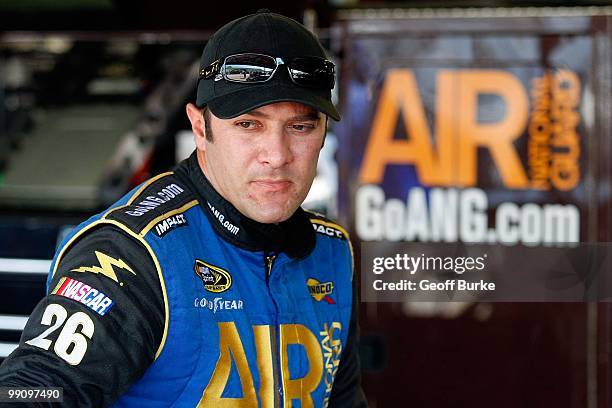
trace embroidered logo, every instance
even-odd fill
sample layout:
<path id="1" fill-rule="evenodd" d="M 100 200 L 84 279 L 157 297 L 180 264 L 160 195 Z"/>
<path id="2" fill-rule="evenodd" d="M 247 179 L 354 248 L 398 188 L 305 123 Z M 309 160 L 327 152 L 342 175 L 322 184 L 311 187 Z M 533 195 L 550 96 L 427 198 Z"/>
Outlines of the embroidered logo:
<path id="1" fill-rule="evenodd" d="M 206 290 L 215 293 L 220 293 L 229 289 L 232 284 L 232 279 L 230 273 L 223 269 L 198 259 L 195 260 L 194 269 L 196 274 L 202 281 Z"/>
<path id="2" fill-rule="evenodd" d="M 238 235 L 240 228 L 234 224 L 222 213 L 217 209 L 209 202 L 207 202 L 208 207 L 211 212 L 216 218 L 221 226 L 234 235 Z"/>
<path id="3" fill-rule="evenodd" d="M 335 321 L 328 325 L 328 323 L 324 323 L 323 329 L 319 332 L 321 348 L 323 352 L 324 364 L 325 391 L 324 398 L 324 403 L 327 407 L 331 394 L 333 383 L 339 368 L 340 362 L 340 358 L 342 354 L 342 345 L 341 334 L 342 326 L 340 322 Z"/>
<path id="4" fill-rule="evenodd" d="M 112 299 L 102 292 L 84 283 L 74 279 L 66 277 L 62 277 L 51 294 L 60 296 L 77 301 L 102 316 L 108 312 L 114 303 Z"/>
<path id="5" fill-rule="evenodd" d="M 174 183 L 166 186 L 152 195 L 145 197 L 140 201 L 127 207 L 128 208 L 125 213 L 132 216 L 139 217 L 156 208 L 163 204 L 168 202 L 184 192 L 184 189 Z"/>
<path id="6" fill-rule="evenodd" d="M 331 225 L 334 224 L 329 224 L 325 222 L 315 219 L 311 219 L 311 221 L 313 228 L 317 233 L 331 237 L 341 239 L 345 239 L 345 235 L 342 230 Z"/>
<path id="7" fill-rule="evenodd" d="M 99 266 L 80 267 L 70 271 L 77 272 L 89 272 L 103 275 L 118 283 L 119 283 L 117 276 L 113 267 L 117 267 L 121 269 L 126 270 L 135 275 L 137 274 L 122 260 L 113 258 L 99 251 L 95 251 L 95 254 L 99 263 Z"/>
<path id="8" fill-rule="evenodd" d="M 335 301 L 329 296 L 333 293 L 334 286 L 333 282 L 324 282 L 322 283 L 317 280 L 313 278 L 309 278 L 306 283 L 308 287 L 310 295 L 317 301 L 323 300 L 329 304 L 335 304 Z"/>
<path id="9" fill-rule="evenodd" d="M 198 298 L 194 298 L 194 307 L 208 309 L 215 314 L 219 311 L 236 310 L 243 310 L 244 306 L 243 300 L 227 300 L 221 297 L 215 297 L 214 299 Z"/>
<path id="10" fill-rule="evenodd" d="M 185 226 L 187 225 L 187 220 L 183 214 L 176 214 L 165 219 L 156 224 L 154 228 L 155 234 L 160 238 L 164 236 L 165 234 L 178 227 Z"/>

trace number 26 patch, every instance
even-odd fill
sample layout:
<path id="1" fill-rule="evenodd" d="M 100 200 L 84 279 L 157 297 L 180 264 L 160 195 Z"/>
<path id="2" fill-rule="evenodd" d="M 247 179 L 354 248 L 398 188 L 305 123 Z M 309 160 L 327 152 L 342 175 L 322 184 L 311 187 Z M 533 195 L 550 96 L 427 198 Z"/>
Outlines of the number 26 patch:
<path id="1" fill-rule="evenodd" d="M 54 342 L 47 338 L 50 334 L 61 328 L 60 332 L 53 347 L 54 352 L 61 358 L 71 365 L 78 365 L 83 358 L 87 350 L 88 345 L 87 338 L 91 339 L 94 333 L 95 326 L 91 318 L 85 312 L 76 312 L 69 317 L 66 310 L 63 306 L 54 303 L 47 306 L 44 312 L 41 321 L 42 325 L 51 326 L 38 336 L 25 342 L 26 344 L 48 350 Z"/>

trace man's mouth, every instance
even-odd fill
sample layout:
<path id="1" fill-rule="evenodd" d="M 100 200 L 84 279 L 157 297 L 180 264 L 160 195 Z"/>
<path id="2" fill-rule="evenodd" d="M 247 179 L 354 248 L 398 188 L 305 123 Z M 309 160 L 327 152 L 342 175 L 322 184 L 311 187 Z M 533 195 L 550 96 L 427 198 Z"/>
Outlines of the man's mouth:
<path id="1" fill-rule="evenodd" d="M 257 189 L 262 190 L 266 192 L 281 192 L 285 191 L 289 188 L 292 183 L 286 179 L 259 179 L 251 182 Z"/>

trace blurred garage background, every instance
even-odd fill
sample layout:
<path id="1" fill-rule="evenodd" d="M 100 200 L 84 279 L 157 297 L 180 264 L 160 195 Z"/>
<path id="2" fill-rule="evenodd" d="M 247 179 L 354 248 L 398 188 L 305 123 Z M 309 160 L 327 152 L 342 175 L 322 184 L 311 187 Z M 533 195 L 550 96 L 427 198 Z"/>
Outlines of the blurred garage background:
<path id="1" fill-rule="evenodd" d="M 314 0 L 221 3 L 178 0 L 172 2 L 103 0 L 1 0 L 0 15 L 0 361 L 15 348 L 28 315 L 44 293 L 44 281 L 57 244 L 74 225 L 102 209 L 146 178 L 168 169 L 191 152 L 193 143 L 183 106 L 194 98 L 198 59 L 207 37 L 225 22 L 263 7 L 296 18 L 317 34 L 340 69 L 334 96 L 344 120 L 331 126 L 314 186 L 304 206 L 326 213 L 349 227 L 358 252 L 360 242 L 505 242 L 514 245 L 539 245 L 569 242 L 609 242 L 612 237 L 612 5 L 607 1 L 404 1 Z M 408 302 L 400 303 L 361 303 L 363 384 L 371 407 L 576 407 L 600 408 L 612 406 L 611 324 L 612 310 L 607 303 L 544 303 Z M 451 203 L 468 187 L 486 197 L 484 235 L 407 233 L 392 226 L 416 221 L 409 205 L 414 189 L 427 193 L 441 187 Z M 535 213 L 537 228 L 519 227 L 511 240 L 497 225 L 496 209 L 504 202 Z M 561 205 L 574 210 L 573 230 L 564 235 L 546 220 L 546 205 Z M 472 150 L 449 152 L 448 177 L 441 176 L 443 147 L 457 140 L 471 140 Z M 389 198 L 407 203 L 401 222 L 385 213 Z M 503 156 L 494 156 L 496 140 L 511 139 L 513 148 Z M 454 226 L 466 221 L 447 213 L 429 221 Z M 391 104 L 391 123 L 383 127 L 381 100 Z M 385 199 L 376 203 L 362 186 L 374 186 Z M 400 141 L 401 155 L 393 156 L 393 141 Z M 494 142 L 475 139 L 479 131 Z M 570 99 L 556 98 L 563 89 Z M 359 196 L 371 204 L 359 207 Z"/>

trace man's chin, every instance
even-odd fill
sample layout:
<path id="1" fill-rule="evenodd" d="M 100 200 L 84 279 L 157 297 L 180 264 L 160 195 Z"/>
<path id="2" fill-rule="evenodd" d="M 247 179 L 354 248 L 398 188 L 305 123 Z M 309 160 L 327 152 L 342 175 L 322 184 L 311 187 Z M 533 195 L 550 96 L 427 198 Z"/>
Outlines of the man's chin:
<path id="1" fill-rule="evenodd" d="M 255 209 L 251 209 L 246 216 L 258 222 L 268 224 L 274 224 L 279 223 L 285 221 L 291 217 L 297 208 L 292 210 L 288 209 L 284 206 L 281 208 L 277 208 L 269 206 Z"/>
<path id="2" fill-rule="evenodd" d="M 259 195 L 251 194 L 243 203 L 243 207 L 236 207 L 246 216 L 258 222 L 267 224 L 278 223 L 285 221 L 293 215 L 303 200 L 296 199 L 295 194 L 269 194 Z"/>
<path id="3" fill-rule="evenodd" d="M 260 223 L 269 224 L 277 224 L 281 222 L 285 221 L 290 218 L 292 214 L 287 214 L 289 215 L 284 214 L 280 215 L 272 214 L 264 214 L 262 215 L 258 214 L 253 217 L 248 217 Z"/>

